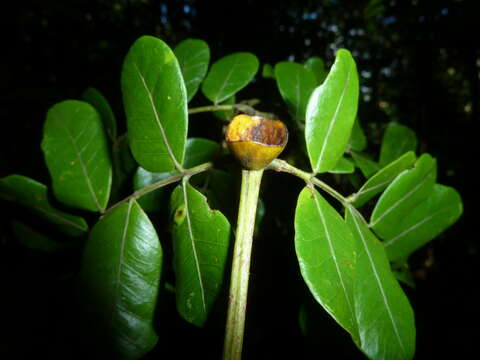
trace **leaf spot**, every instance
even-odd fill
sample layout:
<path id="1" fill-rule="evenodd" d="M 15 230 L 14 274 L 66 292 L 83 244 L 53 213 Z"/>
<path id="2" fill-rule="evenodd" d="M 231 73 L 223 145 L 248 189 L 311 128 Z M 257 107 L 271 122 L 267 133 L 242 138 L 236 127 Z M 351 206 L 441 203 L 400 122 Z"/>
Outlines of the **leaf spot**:
<path id="1" fill-rule="evenodd" d="M 181 225 L 183 222 L 185 218 L 186 214 L 186 210 L 185 205 L 181 205 L 175 212 L 174 217 L 174 221 L 176 225 Z"/>

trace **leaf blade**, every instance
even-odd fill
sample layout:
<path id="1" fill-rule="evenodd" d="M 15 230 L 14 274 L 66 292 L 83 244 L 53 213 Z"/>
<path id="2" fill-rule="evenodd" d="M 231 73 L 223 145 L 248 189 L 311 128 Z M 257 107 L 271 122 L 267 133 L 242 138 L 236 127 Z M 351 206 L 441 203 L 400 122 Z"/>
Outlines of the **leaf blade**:
<path id="1" fill-rule="evenodd" d="M 378 171 L 377 173 L 368 179 L 355 195 L 354 205 L 358 207 L 364 204 L 369 200 L 382 191 L 403 171 L 413 166 L 415 162 L 416 158 L 413 152 L 410 151 Z"/>
<path id="2" fill-rule="evenodd" d="M 179 64 L 172 50 L 160 39 L 149 36 L 142 36 L 131 47 L 125 59 L 122 70 L 121 83 L 126 115 L 130 146 L 134 157 L 139 164 L 146 169 L 153 172 L 163 172 L 181 168 L 184 157 L 188 123 L 187 96 L 186 90 Z"/>
<path id="3" fill-rule="evenodd" d="M 415 152 L 417 147 L 417 139 L 414 131 L 405 126 L 395 123 L 390 123 L 387 128 L 382 139 L 379 162 L 380 166 L 383 167 L 396 159 L 406 152 L 411 151 Z"/>
<path id="4" fill-rule="evenodd" d="M 357 111 L 359 89 L 358 84 L 358 77 L 354 60 L 348 51 L 344 49 L 339 49 L 335 62 L 324 83 L 315 89 L 309 100 L 306 115 L 306 125 L 305 132 L 307 149 L 312 168 L 315 173 L 328 171 L 333 168 L 346 149 Z"/>
<path id="5" fill-rule="evenodd" d="M 363 221 L 352 208 L 348 207 L 346 213 L 346 221 L 357 241 L 357 261 L 355 290 L 354 294 L 355 300 L 355 312 L 359 331 L 360 347 L 370 359 L 412 359 L 415 349 L 415 327 L 413 311 L 406 297 L 391 271 L 385 251 L 381 243 L 371 232 Z"/>
<path id="6" fill-rule="evenodd" d="M 227 258 L 231 233 L 230 225 L 225 217 L 220 212 L 211 210 L 208 205 L 204 196 L 185 182 L 174 190 L 171 197 L 171 215 L 173 219 L 173 228 L 172 232 L 174 251 L 174 269 L 176 276 L 176 292 L 177 308 L 182 317 L 189 322 L 197 326 L 204 325 L 223 284 L 223 276 Z M 217 229 L 216 233 L 212 234 L 212 228 Z"/>
<path id="7" fill-rule="evenodd" d="M 178 60 L 184 80 L 187 92 L 187 103 L 191 100 L 197 92 L 201 83 L 207 72 L 210 60 L 210 50 L 207 43 L 205 41 L 198 39 L 193 39 L 189 38 L 184 40 L 177 45 L 174 50 L 173 50 Z"/>
<path id="8" fill-rule="evenodd" d="M 14 174 L 0 179 L 0 197 L 8 201 L 15 202 L 32 210 L 48 221 L 57 225 L 62 232 L 72 236 L 80 236 L 88 230 L 88 226 L 84 219 L 78 216 L 66 213 L 55 208 L 51 205 L 48 199 L 48 191 L 45 185 L 27 177 Z"/>
<path id="9" fill-rule="evenodd" d="M 299 195 L 295 216 L 295 247 L 302 275 L 313 296 L 336 321 L 355 338 L 358 334 L 356 329 L 353 304 L 353 287 L 355 260 L 355 243 L 350 231 L 341 217 L 321 196 L 316 190 L 305 187 Z"/>
<path id="10" fill-rule="evenodd" d="M 274 69 L 277 86 L 282 97 L 294 119 L 301 122 L 305 122 L 307 104 L 310 97 L 316 86 L 316 80 L 313 72 L 301 65 L 293 62 L 281 62 L 276 64 Z"/>
<path id="11" fill-rule="evenodd" d="M 370 220 L 370 227 L 383 239 L 391 237 L 402 218 L 409 212 L 412 207 L 425 199 L 433 188 L 436 178 L 436 161 L 429 154 L 423 154 L 417 161 L 414 168 L 410 170 L 406 170 L 396 177 L 380 197 L 372 213 Z"/>
<path id="12" fill-rule="evenodd" d="M 89 103 L 96 108 L 99 113 L 104 126 L 105 130 L 109 137 L 112 142 L 116 140 L 117 136 L 117 125 L 115 116 L 111 107 L 108 101 L 100 91 L 92 87 L 89 87 L 83 92 L 82 97 L 85 101 Z"/>
<path id="13" fill-rule="evenodd" d="M 88 328 L 90 341 L 107 354 L 119 358 L 139 358 L 152 349 L 158 339 L 153 327 L 153 320 L 161 273 L 162 251 L 155 229 L 148 218 L 135 201 L 133 200 L 120 205 L 102 218 L 93 228 L 86 245 L 82 261 L 81 280 L 86 319 L 92 322 Z"/>
<path id="14" fill-rule="evenodd" d="M 237 52 L 219 59 L 213 64 L 202 85 L 202 91 L 205 96 L 215 104 L 222 102 L 244 88 L 253 78 L 257 72 L 259 67 L 259 62 L 255 55 L 245 52 Z"/>
<path id="15" fill-rule="evenodd" d="M 461 216 L 463 209 L 461 198 L 455 189 L 443 185 L 435 184 L 429 196 L 422 202 L 412 209 L 396 228 L 394 234 L 390 237 L 385 239 L 385 246 L 388 256 L 391 261 L 395 261 L 401 259 L 405 259 L 413 252 L 437 236 L 454 223 Z"/>
<path id="16" fill-rule="evenodd" d="M 103 211 L 106 207 L 110 194 L 112 178 L 112 167 L 106 138 L 100 116 L 93 106 L 85 102 L 74 100 L 66 100 L 55 105 L 49 109 L 44 127 L 43 136 L 41 146 L 52 180 L 53 191 L 57 199 L 69 206 L 94 211 Z"/>

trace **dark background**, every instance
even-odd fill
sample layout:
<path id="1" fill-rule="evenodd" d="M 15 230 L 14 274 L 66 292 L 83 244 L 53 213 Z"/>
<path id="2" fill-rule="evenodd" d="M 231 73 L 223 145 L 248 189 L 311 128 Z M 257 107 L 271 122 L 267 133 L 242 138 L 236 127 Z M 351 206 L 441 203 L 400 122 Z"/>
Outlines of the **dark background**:
<path id="1" fill-rule="evenodd" d="M 480 48 L 478 39 L 477 0 L 307 1 L 170 1 L 130 0 L 62 1 L 18 1 L 0 14 L 3 38 L 0 55 L 0 177 L 13 173 L 27 175 L 46 184 L 50 180 L 39 146 L 46 112 L 55 102 L 79 97 L 86 87 L 95 86 L 111 101 L 118 118 L 124 122 L 119 81 L 123 58 L 135 39 L 144 34 L 157 35 L 172 46 L 188 37 L 202 38 L 209 43 L 213 61 L 234 51 L 251 51 L 264 63 L 292 60 L 302 62 L 311 56 L 321 56 L 330 66 L 337 48 L 346 47 L 356 58 L 361 84 L 360 118 L 370 138 L 370 150 L 377 151 L 384 125 L 394 120 L 415 130 L 419 139 L 419 151 L 428 152 L 439 159 L 438 182 L 457 188 L 464 200 L 464 215 L 455 225 L 412 257 L 410 263 L 416 282 L 416 289 L 406 289 L 415 311 L 417 327 L 417 359 L 429 359 L 439 355 L 463 358 L 474 354 L 477 347 L 479 314 L 477 289 L 478 237 L 473 228 L 474 198 L 473 178 L 477 163 L 475 156 L 478 136 L 472 126 L 479 121 Z M 295 199 L 292 186 L 300 188 L 301 183 L 282 175 L 266 175 L 264 190 L 267 213 L 264 224 L 265 232 L 257 240 L 254 257 L 245 349 L 245 358 L 289 358 L 286 354 L 295 352 L 294 358 L 362 358 L 349 339 L 321 312 L 314 313 L 311 337 L 303 337 L 297 322 L 300 303 L 310 300 L 298 278 L 298 267 L 293 256 L 291 221 Z M 77 340 L 79 335 L 71 280 L 78 268 L 79 260 L 77 253 L 47 256 L 21 247 L 12 240 L 8 231 L 11 218 L 19 213 L 3 201 L 0 208 L 5 212 L 0 223 L 0 284 L 1 310 L 0 357 L 7 359 L 42 357 L 67 359 L 84 356 Z M 161 313 L 160 342 L 149 358 L 168 358 L 174 350 L 180 359 L 193 348 L 199 357 L 218 358 L 222 340 L 221 320 L 215 320 L 204 330 L 198 330 L 180 320 L 176 314 Z M 266 111 L 277 110 L 278 96 L 274 83 L 262 80 L 266 85 L 250 86 L 240 93 L 241 99 L 256 96 L 269 100 L 259 108 Z M 192 132 L 218 140 L 218 134 L 203 134 L 205 127 L 192 124 Z M 199 94 L 193 104 L 207 103 Z M 292 199 L 279 198 L 278 193 L 291 195 Z"/>

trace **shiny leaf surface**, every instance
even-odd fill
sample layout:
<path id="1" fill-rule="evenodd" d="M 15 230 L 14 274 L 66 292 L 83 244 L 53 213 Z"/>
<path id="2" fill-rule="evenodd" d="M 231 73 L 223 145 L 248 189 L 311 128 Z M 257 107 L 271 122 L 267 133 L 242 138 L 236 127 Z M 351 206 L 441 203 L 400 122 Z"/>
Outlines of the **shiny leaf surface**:
<path id="1" fill-rule="evenodd" d="M 383 167 L 395 160 L 406 152 L 411 151 L 415 152 L 417 147 L 417 139 L 414 131 L 405 126 L 395 123 L 391 123 L 386 129 L 382 139 L 379 162 L 380 166 Z"/>
<path id="2" fill-rule="evenodd" d="M 329 171 L 330 173 L 343 174 L 350 174 L 354 172 L 355 171 L 355 167 L 353 162 L 349 159 L 344 157 L 341 157 L 337 163 L 334 168 Z"/>
<path id="3" fill-rule="evenodd" d="M 66 213 L 55 208 L 51 205 L 48 196 L 48 191 L 46 186 L 30 178 L 20 175 L 10 175 L 0 179 L 0 198 L 19 204 L 31 210 L 46 220 L 56 225 L 58 229 L 67 234 L 73 236 L 80 236 L 88 230 L 88 226 L 84 219 L 80 217 Z"/>
<path id="4" fill-rule="evenodd" d="M 357 111 L 359 89 L 357 72 L 355 63 L 350 53 L 346 50 L 340 49 L 337 53 L 335 62 L 324 83 L 315 89 L 309 100 L 306 113 L 306 125 L 305 132 L 307 149 L 312 168 L 315 173 L 329 171 L 334 167 L 345 151 L 348 143 Z"/>
<path id="5" fill-rule="evenodd" d="M 108 101 L 100 91 L 94 88 L 90 87 L 83 92 L 82 97 L 86 102 L 91 104 L 99 113 L 104 126 L 105 131 L 112 142 L 117 138 L 117 126 L 116 119 L 114 115 L 113 111 Z"/>
<path id="6" fill-rule="evenodd" d="M 303 122 L 305 121 L 306 111 L 308 101 L 317 84 L 313 72 L 301 65 L 293 62 L 280 62 L 274 67 L 276 81 L 281 95 L 294 119 Z"/>
<path id="7" fill-rule="evenodd" d="M 194 325 L 203 326 L 223 285 L 225 269 L 231 235 L 231 229 L 227 219 L 218 211 L 210 209 L 204 196 L 186 182 L 176 188 L 172 194 L 170 207 L 171 211 L 174 260 L 174 267 L 176 278 L 176 295 L 177 309 L 183 318 Z"/>
<path id="8" fill-rule="evenodd" d="M 184 80 L 187 92 L 187 100 L 190 101 L 199 89 L 199 87 L 207 72 L 210 59 L 210 50 L 207 43 L 205 41 L 198 39 L 185 39 L 175 47 L 174 52 L 178 60 Z"/>
<path id="9" fill-rule="evenodd" d="M 220 59 L 213 64 L 202 85 L 202 91 L 206 97 L 214 103 L 218 104 L 230 97 L 249 84 L 257 72 L 259 67 L 259 62 L 254 54 L 243 52 L 239 52 L 224 57 Z"/>
<path id="10" fill-rule="evenodd" d="M 415 162 L 416 158 L 413 152 L 408 152 L 379 171 L 369 179 L 367 181 L 354 196 L 355 196 L 354 205 L 358 207 L 365 203 L 376 195 L 380 193 L 403 171 L 413 166 Z"/>
<path id="11" fill-rule="evenodd" d="M 364 151 L 367 146 L 367 140 L 362 128 L 360 122 L 359 118 L 357 117 L 354 122 L 352 129 L 350 140 L 350 147 L 355 151 Z"/>
<path id="12" fill-rule="evenodd" d="M 370 226 L 375 232 L 379 236 L 383 239 L 393 238 L 397 233 L 397 227 L 400 223 L 411 211 L 413 207 L 427 198 L 433 189 L 436 178 L 436 161 L 429 154 L 423 154 L 417 161 L 413 169 L 404 171 L 394 179 L 380 197 L 374 209 L 370 219 Z"/>
<path id="13" fill-rule="evenodd" d="M 377 172 L 380 168 L 377 162 L 373 161 L 372 159 L 365 155 L 360 153 L 352 152 L 351 154 L 357 168 L 358 167 L 359 168 L 365 178 L 369 178 Z"/>
<path id="14" fill-rule="evenodd" d="M 406 297 L 393 274 L 382 243 L 372 234 L 367 225 L 352 208 L 347 208 L 346 221 L 356 239 L 356 252 L 357 256 L 354 294 L 355 306 L 355 312 L 359 335 L 359 346 L 370 359 L 412 359 L 415 351 L 415 327 L 413 311 Z"/>
<path id="15" fill-rule="evenodd" d="M 385 239 L 385 246 L 389 259 L 393 261 L 406 258 L 413 252 L 437 236 L 454 223 L 459 218 L 463 211 L 462 199 L 455 189 L 442 185 L 436 184 L 426 199 L 415 207 L 410 209 L 409 213 L 405 216 L 390 237 Z"/>
<path id="16" fill-rule="evenodd" d="M 86 321 L 90 324 L 87 336 L 100 354 L 106 358 L 138 359 L 152 349 L 158 339 L 154 329 L 154 318 L 162 265 L 162 250 L 155 229 L 146 215 L 134 200 L 117 207 L 103 217 L 93 228 L 86 245 L 83 258 L 81 271 L 82 297 Z"/>
<path id="17" fill-rule="evenodd" d="M 128 136 L 132 153 L 139 165 L 152 172 L 161 172 L 170 171 L 181 165 L 184 157 L 188 123 L 187 104 L 187 94 L 179 64 L 172 50 L 160 39 L 149 36 L 143 36 L 136 41 L 130 49 L 124 61 L 121 79 L 123 97 L 127 119 Z"/>
<path id="18" fill-rule="evenodd" d="M 355 338 L 357 334 L 355 322 L 353 297 L 355 258 L 355 242 L 350 230 L 342 218 L 336 211 L 316 190 L 305 187 L 300 194 L 298 199 L 295 216 L 295 244 L 296 252 L 303 278 L 314 297 L 335 320 Z"/>
<path id="19" fill-rule="evenodd" d="M 310 70 L 314 75 L 316 80 L 316 86 L 321 85 L 324 81 L 327 76 L 328 72 L 322 59 L 318 57 L 312 57 L 308 59 L 307 60 L 304 65 L 306 69 Z"/>
<path id="20" fill-rule="evenodd" d="M 112 167 L 105 133 L 100 116 L 93 106 L 85 102 L 73 100 L 66 100 L 55 105 L 49 109 L 43 132 L 43 137 L 41 145 L 52 180 L 53 192 L 58 200 L 70 206 L 93 211 L 104 211 L 109 198 L 112 178 Z"/>

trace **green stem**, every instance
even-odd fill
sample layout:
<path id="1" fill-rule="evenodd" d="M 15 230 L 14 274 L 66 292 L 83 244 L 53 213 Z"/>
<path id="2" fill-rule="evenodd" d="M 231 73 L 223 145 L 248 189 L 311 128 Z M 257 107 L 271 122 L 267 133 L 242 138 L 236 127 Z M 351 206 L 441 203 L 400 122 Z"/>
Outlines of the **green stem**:
<path id="1" fill-rule="evenodd" d="M 240 200 L 235 242 L 232 267 L 229 300 L 223 356 L 223 360 L 240 360 L 242 351 L 247 300 L 250 262 L 256 211 L 261 180 L 264 169 L 258 170 L 243 170 Z"/>
<path id="2" fill-rule="evenodd" d="M 314 174 L 303 171 L 291 165 L 287 162 L 279 159 L 275 159 L 269 165 L 266 169 L 272 169 L 280 172 L 284 172 L 289 173 L 298 177 L 302 179 L 309 184 L 313 184 L 317 186 L 329 194 L 340 202 L 345 206 L 349 206 L 350 200 L 342 195 L 334 189 L 327 184 L 317 178 L 316 178 Z"/>
<path id="3" fill-rule="evenodd" d="M 261 112 L 254 109 L 253 106 L 259 103 L 259 100 L 253 99 L 242 103 L 234 104 L 230 104 L 212 105 L 193 108 L 189 109 L 188 112 L 189 114 L 193 114 L 205 112 L 224 111 L 232 110 L 245 113 L 249 115 L 256 115 L 269 118 L 275 118 L 275 115 L 270 113 Z"/>
<path id="4" fill-rule="evenodd" d="M 121 200 L 106 210 L 105 213 L 109 212 L 121 204 L 129 201 L 132 199 L 136 199 L 140 198 L 140 197 L 160 188 L 170 184 L 181 180 L 185 177 L 189 177 L 202 172 L 206 171 L 211 168 L 213 164 L 209 162 L 197 166 L 190 169 L 184 169 L 183 171 L 164 179 L 139 189 L 127 197 Z"/>

